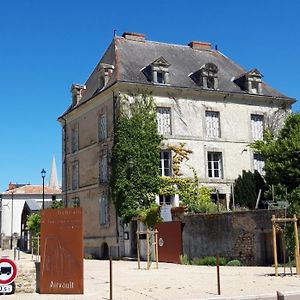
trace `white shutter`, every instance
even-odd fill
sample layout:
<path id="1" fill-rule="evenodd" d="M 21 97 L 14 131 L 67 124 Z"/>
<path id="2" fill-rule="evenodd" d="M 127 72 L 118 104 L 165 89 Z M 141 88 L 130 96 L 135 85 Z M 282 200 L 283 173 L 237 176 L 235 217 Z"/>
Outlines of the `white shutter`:
<path id="1" fill-rule="evenodd" d="M 220 123 L 219 112 L 210 111 L 206 111 L 206 129 L 207 137 L 212 138 L 216 138 L 220 137 Z"/>
<path id="2" fill-rule="evenodd" d="M 100 224 L 103 225 L 107 224 L 108 222 L 108 204 L 107 197 L 105 193 L 103 193 L 100 198 L 99 200 L 100 214 Z"/>
<path id="3" fill-rule="evenodd" d="M 264 119 L 263 115 L 259 115 L 253 114 L 251 116 L 251 120 L 252 138 L 254 140 L 263 140 Z"/>
<path id="4" fill-rule="evenodd" d="M 108 162 L 106 154 L 105 156 L 100 157 L 99 162 L 99 181 L 102 182 L 107 182 L 108 176 L 108 171 L 107 173 L 108 166 Z"/>
<path id="5" fill-rule="evenodd" d="M 253 160 L 254 170 L 256 170 L 262 175 L 266 174 L 265 173 L 264 170 L 265 162 L 262 155 L 260 154 L 254 154 Z"/>
<path id="6" fill-rule="evenodd" d="M 158 108 L 157 111 L 157 120 L 158 132 L 162 134 L 171 134 L 171 117 L 170 108 Z"/>
<path id="7" fill-rule="evenodd" d="M 107 138 L 107 121 L 106 114 L 104 114 L 99 117 L 99 140 L 101 141 Z"/>

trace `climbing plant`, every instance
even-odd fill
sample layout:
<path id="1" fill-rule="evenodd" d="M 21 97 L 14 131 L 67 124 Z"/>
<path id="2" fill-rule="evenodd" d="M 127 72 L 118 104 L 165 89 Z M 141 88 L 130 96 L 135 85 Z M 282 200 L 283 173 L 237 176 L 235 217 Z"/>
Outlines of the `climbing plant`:
<path id="1" fill-rule="evenodd" d="M 180 199 L 181 205 L 186 206 L 188 212 L 197 213 L 213 213 L 218 211 L 218 208 L 216 204 L 212 202 L 211 197 L 211 190 L 207 187 L 199 185 L 199 179 L 196 171 L 192 166 L 188 166 L 191 170 L 193 174 L 193 178 L 182 178 L 181 167 L 182 161 L 189 161 L 189 155 L 193 152 L 186 147 L 185 143 L 181 143 L 178 145 L 168 145 L 168 149 L 172 151 L 172 161 L 173 177 L 161 177 L 160 190 L 160 195 L 173 195 L 178 194 Z"/>
<path id="2" fill-rule="evenodd" d="M 160 182 L 159 169 L 159 162 L 160 144 L 162 140 L 162 136 L 157 132 L 156 115 L 156 107 L 152 95 L 140 94 L 127 97 L 123 97 L 120 102 L 120 105 L 115 126 L 114 143 L 112 154 L 112 174 L 110 182 L 110 188 L 112 199 L 115 205 L 118 215 L 122 217 L 124 222 L 127 223 L 133 218 L 138 216 L 142 210 L 148 210 L 155 201 L 155 194 L 158 194 Z"/>

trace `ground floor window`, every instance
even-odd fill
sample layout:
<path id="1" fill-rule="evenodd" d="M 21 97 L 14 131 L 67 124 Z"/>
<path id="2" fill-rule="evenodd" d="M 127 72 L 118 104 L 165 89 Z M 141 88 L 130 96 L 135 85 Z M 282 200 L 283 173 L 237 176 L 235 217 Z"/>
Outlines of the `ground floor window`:
<path id="1" fill-rule="evenodd" d="M 208 177 L 211 178 L 217 179 L 221 179 L 223 176 L 222 171 L 223 173 L 222 166 L 222 153 L 220 152 L 208 152 L 207 154 L 208 172 Z"/>

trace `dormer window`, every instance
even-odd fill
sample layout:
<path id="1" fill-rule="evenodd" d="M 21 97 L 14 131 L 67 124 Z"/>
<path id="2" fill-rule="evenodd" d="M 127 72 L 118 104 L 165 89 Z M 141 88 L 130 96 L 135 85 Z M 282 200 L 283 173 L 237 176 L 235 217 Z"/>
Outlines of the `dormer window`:
<path id="1" fill-rule="evenodd" d="M 109 80 L 112 75 L 114 68 L 114 66 L 108 64 L 102 63 L 99 65 L 98 74 L 98 81 L 99 89 L 100 89 L 104 88 L 107 84 Z"/>
<path id="2" fill-rule="evenodd" d="M 165 78 L 163 77 L 165 77 L 163 72 L 161 71 L 157 71 L 157 83 L 165 84 Z"/>
<path id="3" fill-rule="evenodd" d="M 215 64 L 211 63 L 208 63 L 204 65 L 199 70 L 192 74 L 190 76 L 195 83 L 205 89 L 218 89 L 218 77 L 217 72 L 218 74 L 218 68 Z"/>
<path id="4" fill-rule="evenodd" d="M 262 94 L 262 77 L 263 75 L 256 69 L 254 69 L 246 73 L 240 77 L 234 80 L 234 81 L 241 89 L 250 93 L 251 94 Z"/>
<path id="5" fill-rule="evenodd" d="M 161 57 L 157 59 L 151 64 L 142 70 L 143 72 L 146 76 L 148 80 L 154 83 L 159 84 L 169 84 L 169 70 L 170 64 L 162 57 Z"/>
<path id="6" fill-rule="evenodd" d="M 72 105 L 74 106 L 78 104 L 81 99 L 83 95 L 83 93 L 86 88 L 86 86 L 85 85 L 77 84 L 72 84 L 70 91 L 71 91 L 72 95 Z"/>

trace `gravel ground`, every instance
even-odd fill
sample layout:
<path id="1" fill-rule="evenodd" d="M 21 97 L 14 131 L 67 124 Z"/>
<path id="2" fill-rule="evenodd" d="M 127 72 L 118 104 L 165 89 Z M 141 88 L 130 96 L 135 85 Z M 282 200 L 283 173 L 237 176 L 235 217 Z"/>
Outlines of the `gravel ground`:
<path id="1" fill-rule="evenodd" d="M 127 261 L 113 261 L 113 299 L 128 299 L 132 300 L 157 299 L 168 300 L 183 299 L 199 299 L 220 298 L 232 296 L 271 294 L 276 294 L 276 291 L 300 291 L 300 277 L 291 275 L 276 277 L 274 275 L 274 268 L 268 267 L 220 267 L 221 297 L 217 293 L 217 278 L 216 267 L 196 266 L 189 266 L 164 263 L 159 263 L 159 269 L 155 269 L 155 264 L 153 263 L 150 270 L 146 270 L 146 262 L 141 264 L 142 269 L 137 269 L 137 262 Z M 17 293 L 13 295 L 6 295 L 6 299 L 100 299 L 109 299 L 109 262 L 97 260 L 85 260 L 84 265 L 84 295 L 42 295 L 34 293 Z M 26 268 L 32 256 L 21 253 L 21 259 L 18 263 L 20 268 Z M 2 252 L 2 255 L 9 255 L 9 252 Z"/>

